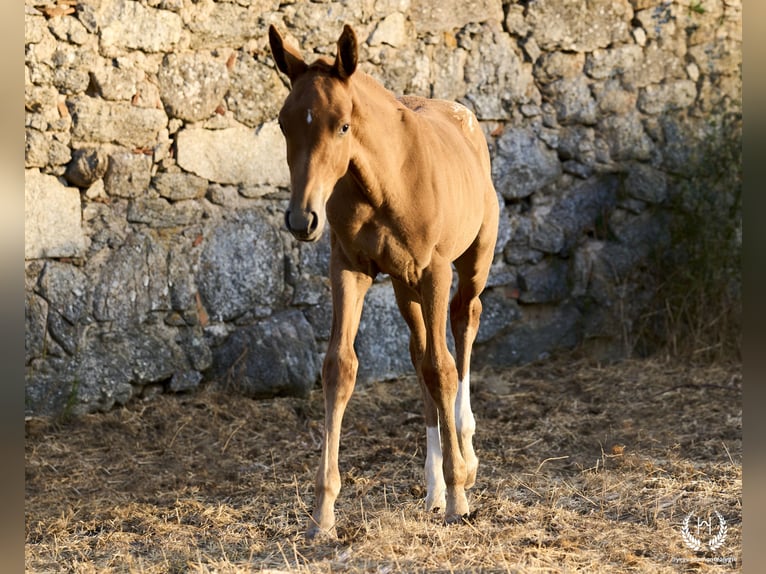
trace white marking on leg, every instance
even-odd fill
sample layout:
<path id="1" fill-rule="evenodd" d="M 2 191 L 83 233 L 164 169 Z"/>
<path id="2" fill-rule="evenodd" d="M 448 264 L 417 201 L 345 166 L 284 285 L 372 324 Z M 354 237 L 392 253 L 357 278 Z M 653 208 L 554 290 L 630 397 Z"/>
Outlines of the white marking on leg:
<path id="1" fill-rule="evenodd" d="M 309 125 L 312 123 L 313 119 L 311 109 L 308 109 L 307 114 L 306 120 Z"/>
<path id="2" fill-rule="evenodd" d="M 471 409 L 470 400 L 470 374 L 468 371 L 463 380 L 459 381 L 455 406 L 456 429 L 460 443 L 461 452 L 465 461 L 468 475 L 468 481 L 466 488 L 470 487 L 475 479 L 475 475 L 478 464 L 478 460 L 473 449 L 472 440 L 476 426 L 475 419 Z"/>
<path id="3" fill-rule="evenodd" d="M 426 482 L 427 488 L 426 509 L 430 511 L 436 508 L 446 509 L 446 486 L 443 474 L 443 460 L 439 429 L 438 425 L 434 427 L 427 427 L 427 453 L 425 467 Z"/>

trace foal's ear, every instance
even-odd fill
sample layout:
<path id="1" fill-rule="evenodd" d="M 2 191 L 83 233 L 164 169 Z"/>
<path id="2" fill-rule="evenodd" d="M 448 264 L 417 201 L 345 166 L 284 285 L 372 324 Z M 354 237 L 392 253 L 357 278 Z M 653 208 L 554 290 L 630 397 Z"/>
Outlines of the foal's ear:
<path id="1" fill-rule="evenodd" d="M 285 74 L 290 78 L 291 83 L 306 70 L 307 65 L 297 49 L 285 44 L 282 37 L 274 25 L 270 25 L 269 30 L 269 39 L 272 55 L 279 70 Z"/>
<path id="2" fill-rule="evenodd" d="M 337 53 L 334 66 L 341 79 L 345 79 L 352 75 L 356 69 L 358 57 L 358 45 L 356 36 L 352 28 L 346 24 L 341 35 L 338 40 L 337 45 Z"/>

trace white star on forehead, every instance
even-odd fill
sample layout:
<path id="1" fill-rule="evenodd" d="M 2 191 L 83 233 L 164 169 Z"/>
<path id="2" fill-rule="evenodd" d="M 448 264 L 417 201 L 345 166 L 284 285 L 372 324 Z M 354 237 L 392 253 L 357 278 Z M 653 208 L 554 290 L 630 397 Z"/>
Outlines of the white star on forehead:
<path id="1" fill-rule="evenodd" d="M 307 124 L 311 124 L 313 120 L 311 109 L 308 109 L 306 118 Z"/>

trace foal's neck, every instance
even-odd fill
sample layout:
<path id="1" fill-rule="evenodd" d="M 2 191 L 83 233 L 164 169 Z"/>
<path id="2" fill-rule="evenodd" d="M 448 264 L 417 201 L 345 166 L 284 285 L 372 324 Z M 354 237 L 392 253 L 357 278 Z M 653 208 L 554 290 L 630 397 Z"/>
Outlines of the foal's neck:
<path id="1" fill-rule="evenodd" d="M 402 126 L 402 118 L 405 108 L 392 93 L 370 76 L 359 72 L 354 78 L 354 120 L 357 125 L 355 132 L 357 145 L 352 155 L 350 169 L 352 174 L 365 192 L 371 204 L 376 208 L 383 204 L 395 189 L 390 182 L 396 181 L 407 150 L 406 134 Z"/>

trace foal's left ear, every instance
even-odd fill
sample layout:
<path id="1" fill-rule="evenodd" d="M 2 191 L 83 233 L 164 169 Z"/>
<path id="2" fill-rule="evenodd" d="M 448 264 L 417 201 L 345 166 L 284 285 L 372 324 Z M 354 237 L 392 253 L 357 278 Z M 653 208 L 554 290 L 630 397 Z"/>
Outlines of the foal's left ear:
<path id="1" fill-rule="evenodd" d="M 357 38 L 352 28 L 346 23 L 337 42 L 337 53 L 334 67 L 340 78 L 345 80 L 353 74 L 356 68 L 358 59 L 358 47 Z"/>
<path id="2" fill-rule="evenodd" d="M 307 69 L 307 65 L 298 51 L 285 43 L 282 37 L 274 25 L 269 26 L 269 41 L 272 54 L 278 69 L 288 76 L 292 83 Z"/>

